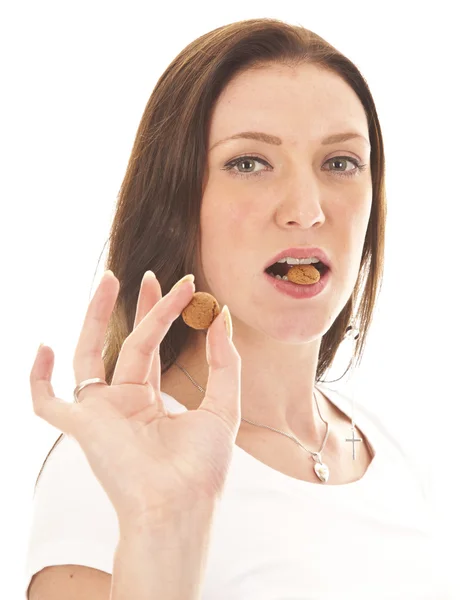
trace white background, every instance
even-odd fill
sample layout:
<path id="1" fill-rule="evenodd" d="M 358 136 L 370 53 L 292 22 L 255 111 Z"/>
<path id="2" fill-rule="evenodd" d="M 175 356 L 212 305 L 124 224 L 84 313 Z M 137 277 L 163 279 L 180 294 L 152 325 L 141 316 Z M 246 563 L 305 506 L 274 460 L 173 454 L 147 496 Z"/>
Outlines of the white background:
<path id="1" fill-rule="evenodd" d="M 2 10 L 0 38 L 2 62 L 0 119 L 1 197 L 1 395 L 2 411 L 0 444 L 1 478 L 0 546 L 1 598 L 24 598 L 24 565 L 35 480 L 44 459 L 60 432 L 33 414 L 28 377 L 40 341 L 52 347 L 56 358 L 52 382 L 57 396 L 71 402 L 75 384 L 71 360 L 88 303 L 103 271 L 105 244 L 115 202 L 139 121 L 148 97 L 168 63 L 193 39 L 219 26 L 252 17 L 274 17 L 309 27 L 349 57 L 360 69 L 372 90 L 382 127 L 386 151 L 388 210 L 385 280 L 363 362 L 355 379 L 362 401 L 378 411 L 421 463 L 423 475 L 429 476 L 438 535 L 442 538 L 444 556 L 463 600 L 467 566 L 470 527 L 468 518 L 469 326 L 469 151 L 468 40 L 462 10 L 466 3 L 392 2 L 257 2 L 180 3 L 132 2 L 17 2 Z"/>

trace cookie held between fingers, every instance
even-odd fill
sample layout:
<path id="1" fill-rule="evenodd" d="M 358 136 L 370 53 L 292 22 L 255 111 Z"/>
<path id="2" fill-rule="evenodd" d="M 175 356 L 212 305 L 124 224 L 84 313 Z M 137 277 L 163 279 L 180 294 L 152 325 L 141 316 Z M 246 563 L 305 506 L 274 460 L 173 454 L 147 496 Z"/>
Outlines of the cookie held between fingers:
<path id="1" fill-rule="evenodd" d="M 218 302 L 211 294 L 204 292 L 195 292 L 191 301 L 182 312 L 182 317 L 185 323 L 194 329 L 200 330 L 208 328 L 220 313 L 220 308 Z"/>
<path id="2" fill-rule="evenodd" d="M 320 279 L 320 273 L 314 266 L 310 264 L 304 265 L 296 265 L 290 268 L 287 274 L 288 280 L 294 283 L 302 285 L 307 285 L 317 283 Z"/>

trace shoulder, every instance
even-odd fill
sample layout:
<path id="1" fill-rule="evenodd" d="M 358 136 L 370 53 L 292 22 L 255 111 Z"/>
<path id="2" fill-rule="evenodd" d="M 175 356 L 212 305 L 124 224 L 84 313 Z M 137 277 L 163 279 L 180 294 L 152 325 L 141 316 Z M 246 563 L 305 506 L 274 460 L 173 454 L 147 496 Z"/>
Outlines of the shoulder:
<path id="1" fill-rule="evenodd" d="M 46 567 L 34 575 L 28 588 L 26 597 L 30 600 L 39 600 L 47 598 L 47 600 L 62 600 L 67 597 L 76 600 L 108 600 L 110 596 L 112 576 L 108 573 L 86 566 L 69 564 L 71 565 L 56 565 Z"/>

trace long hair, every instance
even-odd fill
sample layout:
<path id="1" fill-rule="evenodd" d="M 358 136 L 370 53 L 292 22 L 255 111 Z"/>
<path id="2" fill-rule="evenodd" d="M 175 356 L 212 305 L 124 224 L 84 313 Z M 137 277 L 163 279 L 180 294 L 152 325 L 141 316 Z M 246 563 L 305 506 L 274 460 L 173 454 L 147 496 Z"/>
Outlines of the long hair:
<path id="1" fill-rule="evenodd" d="M 142 276 L 148 270 L 152 270 L 158 278 L 164 296 L 184 274 L 194 272 L 199 240 L 199 222 L 206 167 L 210 118 L 218 97 L 230 81 L 242 71 L 276 64 L 293 66 L 309 63 L 340 76 L 357 94 L 367 115 L 371 150 L 371 168 L 373 191 L 371 213 L 366 234 L 357 282 L 350 298 L 321 341 L 316 378 L 320 379 L 332 364 L 350 322 L 354 321 L 360 332 L 349 366 L 360 362 L 378 294 L 382 285 L 386 210 L 385 185 L 385 163 L 382 135 L 373 99 L 366 81 L 353 63 L 320 36 L 303 27 L 270 18 L 245 20 L 222 26 L 194 40 L 171 62 L 158 81 L 149 99 L 140 122 L 118 197 L 110 234 L 106 269 L 111 269 L 120 282 L 119 294 L 108 325 L 103 354 L 106 381 L 110 385 L 123 342 L 132 331 Z M 181 317 L 174 321 L 160 346 L 161 372 L 165 373 L 179 356 L 188 339 L 189 329 Z"/>

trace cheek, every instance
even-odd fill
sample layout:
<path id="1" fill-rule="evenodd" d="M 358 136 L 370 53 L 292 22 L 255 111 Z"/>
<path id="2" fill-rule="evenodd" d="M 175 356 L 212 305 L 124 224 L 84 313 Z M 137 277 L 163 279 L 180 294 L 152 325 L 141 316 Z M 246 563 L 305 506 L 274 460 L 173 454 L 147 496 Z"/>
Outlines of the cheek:
<path id="1" fill-rule="evenodd" d="M 239 197 L 235 202 L 226 197 L 217 201 L 206 202 L 201 211 L 201 231 L 204 248 L 225 252 L 229 246 L 232 248 L 238 244 L 243 239 L 249 236 L 249 224 L 254 222 L 250 213 L 248 204 L 241 202 Z"/>
<path id="2" fill-rule="evenodd" d="M 362 202 L 358 208 L 357 215 L 357 221 L 358 235 L 362 236 L 363 240 L 365 237 L 371 216 L 372 202 L 372 198 L 367 198 Z"/>
<path id="3" fill-rule="evenodd" d="M 201 256 L 203 269 L 207 277 L 210 278 L 219 270 L 223 270 L 226 266 L 228 258 L 235 248 L 235 242 L 240 221 L 230 208 L 214 202 L 210 204 L 207 202 L 201 211 Z"/>
<path id="4" fill-rule="evenodd" d="M 351 196 L 350 201 L 337 206 L 343 226 L 349 231 L 353 239 L 357 239 L 361 234 L 365 235 L 370 217 L 372 202 L 371 196 L 362 194 L 357 194 L 357 197 Z"/>
<path id="5" fill-rule="evenodd" d="M 201 253 L 202 267 L 207 285 L 216 293 L 220 293 L 220 290 L 235 285 L 244 270 L 239 266 L 244 263 L 244 252 L 253 247 L 254 239 L 254 231 L 259 231 L 259 226 L 256 225 L 254 215 L 250 213 L 247 204 L 242 202 L 238 196 L 237 202 L 233 202 L 225 196 L 223 204 L 219 196 L 218 201 L 210 201 L 206 196 L 201 212 Z"/>
<path id="6" fill-rule="evenodd" d="M 349 257 L 348 267 L 351 271 L 351 277 L 356 277 L 359 270 L 363 249 L 371 212 L 371 200 L 362 196 L 357 202 L 351 205 L 353 209 L 345 213 L 345 219 L 342 224 L 344 245 L 343 249 Z"/>

